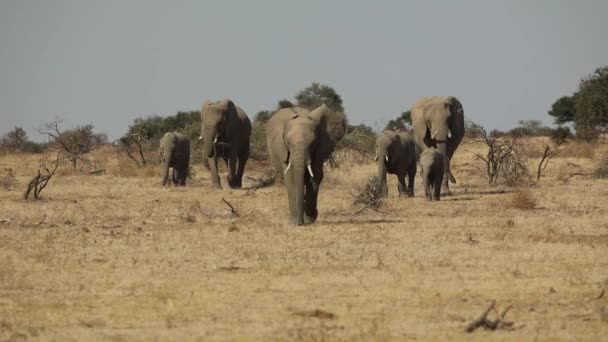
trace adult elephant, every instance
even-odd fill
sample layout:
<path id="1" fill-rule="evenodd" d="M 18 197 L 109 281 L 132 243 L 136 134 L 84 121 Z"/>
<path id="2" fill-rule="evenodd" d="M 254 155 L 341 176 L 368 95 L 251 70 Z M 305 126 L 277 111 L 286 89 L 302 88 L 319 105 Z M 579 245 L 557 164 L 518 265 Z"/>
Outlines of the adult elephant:
<path id="1" fill-rule="evenodd" d="M 319 188 L 324 176 L 323 171 L 323 164 L 329 157 L 338 142 L 343 138 L 346 128 L 345 114 L 331 110 L 327 105 L 322 105 L 312 111 L 299 107 L 283 108 L 273 115 L 266 125 L 266 131 L 269 154 L 272 162 L 277 171 L 282 174 L 288 195 L 290 223 L 297 225 L 309 224 L 314 222 L 318 216 L 317 201 Z"/>
<path id="2" fill-rule="evenodd" d="M 188 177 L 190 154 L 190 141 L 187 136 L 181 133 L 173 132 L 168 132 L 163 135 L 160 141 L 159 153 L 161 162 L 162 184 L 164 186 L 173 183 L 176 185 L 180 185 L 185 186 L 187 175 Z M 170 169 L 172 169 L 172 173 L 170 176 Z"/>
<path id="3" fill-rule="evenodd" d="M 241 188 L 244 169 L 250 154 L 250 147 L 251 123 L 246 113 L 229 99 L 216 102 L 212 102 L 206 99 L 203 105 L 201 113 L 202 127 L 202 133 L 201 138 L 204 144 L 204 158 L 208 158 L 209 166 L 211 174 L 211 178 L 214 188 L 220 189 L 222 188 L 219 176 L 217 162 L 218 158 L 222 158 L 226 163 L 228 170 L 227 178 L 230 188 Z"/>
<path id="4" fill-rule="evenodd" d="M 451 97 L 427 97 L 418 99 L 411 109 L 411 115 L 416 144 L 422 152 L 431 147 L 436 147 L 444 156 L 446 160 L 444 164 L 444 175 L 441 188 L 441 193 L 450 195 L 449 182 L 456 183 L 456 180 L 451 172 L 450 166 L 450 162 L 455 152 L 462 140 L 465 132 L 463 107 L 458 98 Z"/>
<path id="5" fill-rule="evenodd" d="M 388 197 L 387 177 L 387 173 L 396 175 L 398 180 L 398 186 L 399 196 L 405 196 L 414 197 L 414 181 L 417 170 L 416 165 L 416 148 L 414 140 L 409 133 L 402 131 L 396 132 L 388 129 L 378 136 L 376 143 L 376 155 L 375 159 L 378 165 L 378 179 L 380 179 L 382 184 L 382 197 Z M 408 183 L 406 189 L 405 178 L 406 174 L 408 177 Z"/>

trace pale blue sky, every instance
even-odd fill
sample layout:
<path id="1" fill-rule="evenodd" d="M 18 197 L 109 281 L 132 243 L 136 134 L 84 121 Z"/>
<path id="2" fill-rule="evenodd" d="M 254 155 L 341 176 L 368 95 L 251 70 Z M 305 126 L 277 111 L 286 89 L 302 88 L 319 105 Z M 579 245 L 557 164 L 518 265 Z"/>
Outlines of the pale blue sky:
<path id="1" fill-rule="evenodd" d="M 37 139 L 32 129 L 47 121 L 62 117 L 68 125 L 91 123 L 114 139 L 122 135 L 133 118 L 152 114 L 169 115 L 181 110 L 197 110 L 205 99 L 231 98 L 252 116 L 260 110 L 273 108 L 281 98 L 292 99 L 297 91 L 316 81 L 332 86 L 341 94 L 351 123 L 364 123 L 377 127 L 409 108 L 416 98 L 427 95 L 456 95 L 462 102 L 467 116 L 489 127 L 504 129 L 512 127 L 521 119 L 539 119 L 549 124 L 553 121 L 546 114 L 553 100 L 576 90 L 580 78 L 608 62 L 608 47 L 606 43 L 608 0 L 550 0 L 504 1 L 492 0 L 428 1 L 252 1 L 52 0 L 0 0 L 0 134 L 20 124 Z"/>

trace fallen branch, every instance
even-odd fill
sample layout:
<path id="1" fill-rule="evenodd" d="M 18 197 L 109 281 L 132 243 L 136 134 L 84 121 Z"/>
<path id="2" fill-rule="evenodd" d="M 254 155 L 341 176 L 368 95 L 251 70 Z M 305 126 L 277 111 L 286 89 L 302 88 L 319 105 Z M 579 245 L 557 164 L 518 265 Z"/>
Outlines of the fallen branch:
<path id="1" fill-rule="evenodd" d="M 480 317 L 472 322 L 465 328 L 465 332 L 470 333 L 482 327 L 488 330 L 495 330 L 500 329 L 509 328 L 513 326 L 513 322 L 508 322 L 504 321 L 505 316 L 511 309 L 513 305 L 509 305 L 501 314 L 499 314 L 497 319 L 493 321 L 488 319 L 487 317 L 491 311 L 495 311 L 495 306 L 496 302 L 492 301 L 491 305 L 488 307 Z"/>
<path id="2" fill-rule="evenodd" d="M 43 218 L 39 221 L 37 225 L 39 226 L 43 224 L 47 216 L 47 215 L 45 212 Z"/>
<path id="3" fill-rule="evenodd" d="M 106 170 L 104 169 L 100 169 L 92 171 L 89 173 L 92 175 L 101 175 L 106 173 Z"/>
<path id="4" fill-rule="evenodd" d="M 275 183 L 276 175 L 276 173 L 270 173 L 272 174 L 267 174 L 258 179 L 253 177 L 245 176 L 245 178 L 253 181 L 257 183 L 253 186 L 249 187 L 248 190 L 255 190 L 271 186 Z"/>
<path id="5" fill-rule="evenodd" d="M 223 198 L 221 198 L 224 203 L 229 207 L 233 216 L 238 217 L 239 215 L 238 211 L 234 208 L 235 207 L 228 202 L 228 201 Z"/>

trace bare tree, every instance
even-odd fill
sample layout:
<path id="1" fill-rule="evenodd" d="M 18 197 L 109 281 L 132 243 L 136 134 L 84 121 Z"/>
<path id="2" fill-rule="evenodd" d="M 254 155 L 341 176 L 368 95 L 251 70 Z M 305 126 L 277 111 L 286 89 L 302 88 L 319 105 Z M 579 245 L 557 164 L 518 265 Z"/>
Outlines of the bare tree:
<path id="1" fill-rule="evenodd" d="M 42 128 L 37 130 L 41 135 L 45 135 L 51 138 L 56 145 L 63 151 L 66 158 L 71 162 L 73 167 L 77 168 L 77 162 L 84 158 L 84 154 L 89 152 L 94 147 L 95 141 L 95 136 L 93 133 L 93 125 L 89 124 L 83 126 L 79 126 L 75 129 L 63 131 L 60 128 L 60 122 L 55 122 L 47 123 Z"/>
<path id="2" fill-rule="evenodd" d="M 122 149 L 127 155 L 131 160 L 133 160 L 138 167 L 147 166 L 147 161 L 145 157 L 143 149 L 143 145 L 148 142 L 148 133 L 144 125 L 141 125 L 136 133 L 130 134 L 128 137 L 120 139 L 119 143 Z M 132 150 L 134 147 L 140 159 L 138 160 L 135 156 Z"/>
<path id="3" fill-rule="evenodd" d="M 473 152 L 476 158 L 483 161 L 485 165 L 485 174 L 489 184 L 495 184 L 502 175 L 510 186 L 524 178 L 529 176 L 527 165 L 527 158 L 520 144 L 517 136 L 505 138 L 489 134 L 485 128 L 478 124 L 471 122 L 468 124 L 476 134 L 476 138 L 488 148 L 486 154 L 482 154 Z"/>
<path id="4" fill-rule="evenodd" d="M 40 195 L 43 190 L 48 184 L 50 180 L 54 175 L 59 165 L 61 151 L 59 151 L 56 156 L 55 160 L 53 162 L 46 157 L 41 158 L 39 163 L 40 165 L 36 176 L 34 176 L 27 186 L 24 193 L 24 199 L 28 200 L 32 193 L 35 200 L 40 200 Z"/>

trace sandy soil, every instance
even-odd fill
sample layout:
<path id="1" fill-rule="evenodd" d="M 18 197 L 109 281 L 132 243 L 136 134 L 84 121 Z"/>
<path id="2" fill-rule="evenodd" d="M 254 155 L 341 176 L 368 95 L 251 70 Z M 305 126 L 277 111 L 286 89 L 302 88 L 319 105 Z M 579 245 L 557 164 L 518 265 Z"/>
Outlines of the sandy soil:
<path id="1" fill-rule="evenodd" d="M 320 218 L 315 225 L 298 228 L 287 225 L 286 193 L 281 184 L 256 190 L 210 190 L 207 170 L 197 165 L 195 178 L 186 188 L 161 188 L 156 169 L 135 170 L 113 153 L 100 152 L 89 157 L 108 170 L 106 175 L 94 176 L 70 170 L 66 164 L 43 192 L 44 201 L 23 201 L 22 189 L 37 169 L 39 156 L 0 155 L 0 177 L 13 168 L 19 182 L 14 189 L 0 187 L 0 217 L 12 220 L 0 225 L 0 340 L 115 341 L 307 340 L 517 340 L 600 340 L 608 337 L 608 293 L 598 298 L 608 283 L 608 181 L 580 175 L 564 180 L 578 166 L 589 172 L 598 158 L 555 158 L 540 182 L 530 188 L 530 195 L 537 204 L 535 209 L 518 209 L 512 205 L 512 188 L 487 186 L 470 151 L 481 149 L 480 145 L 463 145 L 455 158 L 453 170 L 460 183 L 453 185 L 454 195 L 434 204 L 424 200 L 419 176 L 415 199 L 398 198 L 395 178 L 390 176 L 390 196 L 379 213 L 370 209 L 356 215 L 351 196 L 354 186 L 364 183 L 376 171 L 373 162 L 350 158 L 338 169 L 327 168 L 320 196 Z M 514 323 L 510 330 L 463 332 L 466 325 L 479 316 L 494 299 L 500 312 L 512 305 L 505 319 Z M 250 165 L 248 176 L 259 177 L 268 170 L 267 165 Z M 221 199 L 229 201 L 239 213 L 234 216 Z M 245 188 L 255 183 L 248 179 Z"/>

